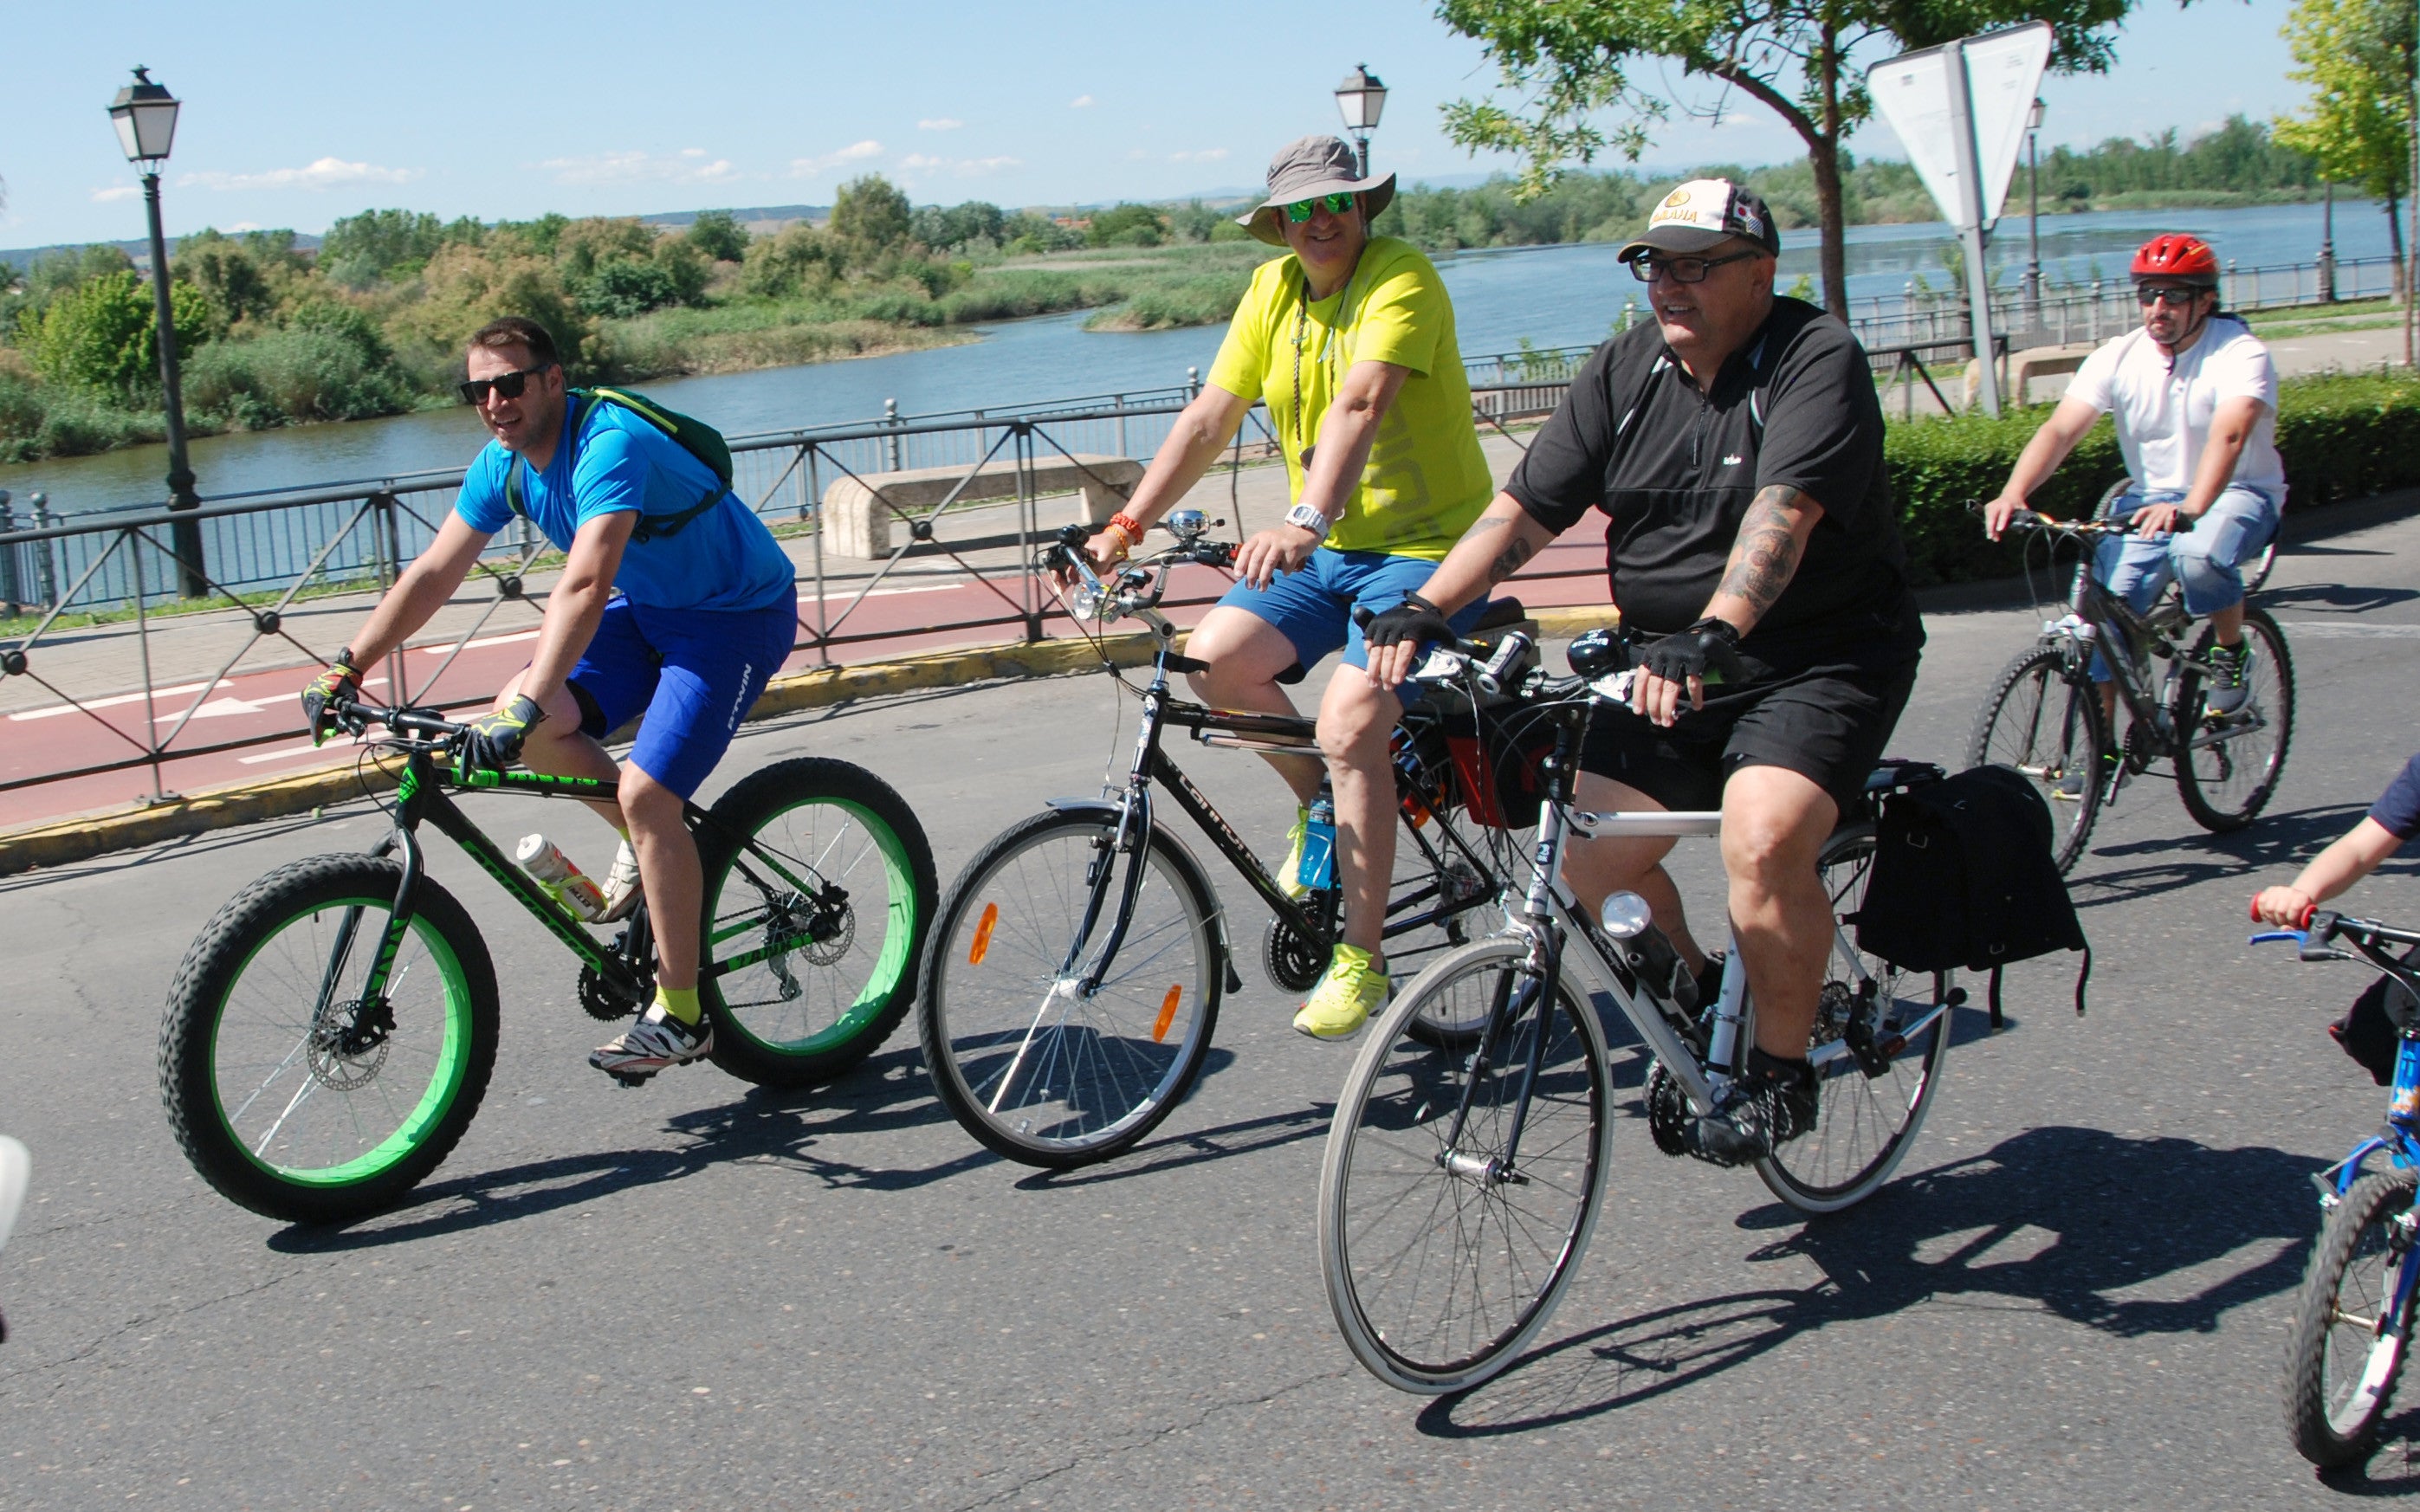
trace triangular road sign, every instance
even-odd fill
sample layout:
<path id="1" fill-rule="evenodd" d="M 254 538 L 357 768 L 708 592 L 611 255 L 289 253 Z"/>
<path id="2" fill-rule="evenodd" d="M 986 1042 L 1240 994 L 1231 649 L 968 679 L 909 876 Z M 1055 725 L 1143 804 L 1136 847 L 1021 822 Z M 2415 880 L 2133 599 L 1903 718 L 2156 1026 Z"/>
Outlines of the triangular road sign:
<path id="1" fill-rule="evenodd" d="M 2023 141 L 2028 115 L 2052 48 L 2054 34 L 2048 23 L 2035 22 L 1887 59 L 1868 69 L 1867 84 L 1878 109 L 1905 147 L 1911 162 L 1947 220 L 1962 228 L 1978 224 L 1987 227 L 1997 219 Z M 1957 125 L 1950 94 L 1951 47 L 1962 51 L 1981 175 L 1980 194 L 1971 195 L 1965 182 L 1966 145 Z"/>

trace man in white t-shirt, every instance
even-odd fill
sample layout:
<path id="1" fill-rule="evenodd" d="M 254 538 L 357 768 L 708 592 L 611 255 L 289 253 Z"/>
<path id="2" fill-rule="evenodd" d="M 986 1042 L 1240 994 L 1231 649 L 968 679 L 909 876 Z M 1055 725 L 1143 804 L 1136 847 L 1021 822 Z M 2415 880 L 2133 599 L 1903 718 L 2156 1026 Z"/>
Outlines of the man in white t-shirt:
<path id="1" fill-rule="evenodd" d="M 2277 380 L 2268 350 L 2237 317 L 2218 313 L 2218 262 L 2210 246 L 2193 236 L 2158 236 L 2137 251 L 2132 269 L 2144 326 L 2101 347 L 2086 360 L 2053 415 L 2023 451 L 2001 495 L 1986 506 L 1985 530 L 1993 540 L 2103 412 L 2112 414 L 2132 484 L 2113 505 L 2112 517 L 2132 521 L 2133 535 L 2101 543 L 2095 575 L 2139 610 L 2147 609 L 2172 576 L 2181 581 L 2186 610 L 2210 620 L 2216 634 L 2206 705 L 2212 716 L 2229 715 L 2244 702 L 2243 587 L 2239 565 L 2266 547 L 2275 531 L 2287 487 L 2274 440 Z M 2104 704 L 2115 717 L 2115 695 L 2105 666 L 2095 661 Z"/>

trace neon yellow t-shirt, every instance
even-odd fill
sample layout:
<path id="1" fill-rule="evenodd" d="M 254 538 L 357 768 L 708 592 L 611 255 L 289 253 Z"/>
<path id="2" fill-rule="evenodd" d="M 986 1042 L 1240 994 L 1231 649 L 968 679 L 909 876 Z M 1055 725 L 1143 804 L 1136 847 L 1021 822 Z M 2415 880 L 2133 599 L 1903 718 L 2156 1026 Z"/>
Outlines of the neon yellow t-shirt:
<path id="1" fill-rule="evenodd" d="M 1290 255 L 1263 264 L 1233 316 L 1207 381 L 1226 391 L 1267 405 L 1288 469 L 1291 497 L 1299 500 L 1306 478 L 1301 455 L 1306 440 L 1312 444 L 1343 376 L 1357 361 L 1384 361 L 1411 370 L 1379 425 L 1363 474 L 1326 544 L 1332 548 L 1441 560 L 1493 499 L 1494 487 L 1476 431 L 1467 380 L 1456 340 L 1452 307 L 1435 268 L 1419 249 L 1396 238 L 1371 238 L 1351 280 L 1329 299 L 1309 302 L 1299 260 Z"/>

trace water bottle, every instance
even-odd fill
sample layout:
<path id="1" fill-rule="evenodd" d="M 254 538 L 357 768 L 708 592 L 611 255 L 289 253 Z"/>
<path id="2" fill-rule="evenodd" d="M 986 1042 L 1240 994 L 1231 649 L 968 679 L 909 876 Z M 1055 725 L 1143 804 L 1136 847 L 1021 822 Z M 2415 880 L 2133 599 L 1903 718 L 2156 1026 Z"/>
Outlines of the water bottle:
<path id="1" fill-rule="evenodd" d="M 1335 812 L 1330 783 L 1324 779 L 1309 811 L 1307 827 L 1296 880 L 1303 886 L 1316 891 L 1331 889 L 1334 886 Z"/>
<path id="2" fill-rule="evenodd" d="M 519 842 L 515 860 L 553 897 L 582 921 L 600 921 L 607 910 L 605 896 L 597 884 L 580 871 L 562 851 L 542 834 L 529 834 Z"/>

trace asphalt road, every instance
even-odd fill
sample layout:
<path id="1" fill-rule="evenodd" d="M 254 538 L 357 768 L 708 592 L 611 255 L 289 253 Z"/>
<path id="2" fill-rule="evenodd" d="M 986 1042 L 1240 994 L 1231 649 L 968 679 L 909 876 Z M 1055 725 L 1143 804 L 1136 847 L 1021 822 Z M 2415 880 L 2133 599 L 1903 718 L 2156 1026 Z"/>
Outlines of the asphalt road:
<path id="1" fill-rule="evenodd" d="M 1856 1211 L 1802 1223 L 1745 1174 L 1658 1157 L 1636 1118 L 1618 1130 L 1617 1191 L 1578 1282 L 1532 1356 L 1465 1399 L 1416 1400 L 1369 1380 L 1337 1340 L 1318 1281 L 1312 1208 L 1326 1119 L 1351 1051 L 1301 1041 L 1257 967 L 1224 1016 L 1209 1075 L 1145 1149 L 1110 1166 L 1050 1178 L 983 1153 L 930 1097 L 908 1034 L 834 1088 L 768 1097 L 699 1066 L 626 1092 L 583 1065 L 599 1031 L 572 1002 L 568 960 L 451 854 L 434 871 L 482 912 L 509 1000 L 496 1080 L 468 1138 L 407 1208 L 338 1233 L 287 1228 L 231 1208 L 193 1177 L 165 1132 L 153 1069 L 159 1005 L 186 942 L 241 883 L 289 858 L 374 840 L 369 806 L 0 883 L 0 1127 L 34 1148 L 35 1192 L 0 1267 L 0 1506 L 1557 1506 L 2288 1507 L 2420 1489 L 2420 1409 L 2400 1412 L 2366 1483 L 2321 1485 L 2289 1451 L 2276 1402 L 2284 1329 L 2317 1214 L 2306 1178 L 2376 1123 L 2382 1098 L 2320 1032 L 2362 979 L 2244 948 L 2243 899 L 2352 823 L 2415 744 L 2408 697 L 2420 609 L 2410 566 L 2420 520 L 2290 549 L 2269 592 L 2299 659 L 2301 724 L 2272 815 L 2237 837 L 2202 835 L 2161 781 L 2129 789 L 2075 878 L 2098 954 L 2089 1018 L 2072 1016 L 2060 961 L 2012 973 L 2010 1029 L 1958 1043 L 1931 1125 L 1895 1183 Z M 885 772 L 924 816 L 946 880 L 985 838 L 1049 795 L 1088 790 L 1121 740 L 1106 677 L 913 697 L 752 729 L 725 771 L 803 751 L 853 758 Z M 1986 678 L 2031 635 L 2027 610 L 1941 614 L 1899 750 L 1955 761 Z M 1182 758 L 1249 834 L 1281 834 L 1277 785 L 1246 756 L 1200 750 Z M 2354 895 L 2358 906 L 2412 918 L 2410 859 Z M 605 851 L 581 822 L 556 827 L 576 855 Z"/>

